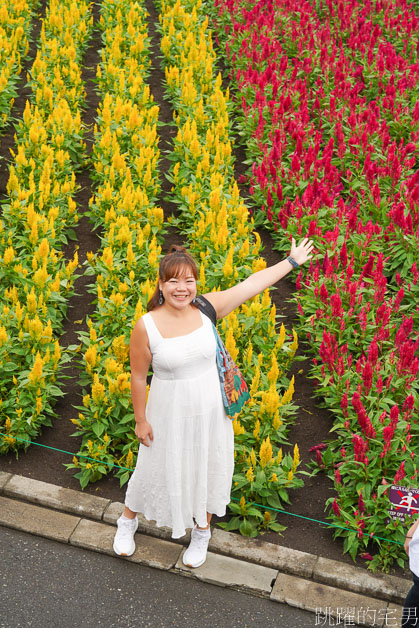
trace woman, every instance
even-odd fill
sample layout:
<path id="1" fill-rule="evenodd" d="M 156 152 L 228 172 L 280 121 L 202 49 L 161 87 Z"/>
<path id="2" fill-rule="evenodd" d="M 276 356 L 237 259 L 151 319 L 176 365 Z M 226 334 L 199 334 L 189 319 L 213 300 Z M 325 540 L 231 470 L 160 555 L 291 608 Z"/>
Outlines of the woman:
<path id="1" fill-rule="evenodd" d="M 406 598 L 404 605 L 401 625 L 405 628 L 411 628 L 419 626 L 419 518 L 408 530 L 404 546 L 405 550 L 409 557 L 409 564 L 413 579 L 413 585 Z"/>
<path id="2" fill-rule="evenodd" d="M 188 528 L 192 528 L 191 542 L 183 557 L 184 564 L 196 568 L 205 562 L 210 535 L 211 515 L 224 516 L 229 501 L 234 464 L 233 424 L 224 411 L 216 362 L 216 345 L 211 321 L 195 305 L 197 273 L 196 263 L 184 248 L 174 246 L 160 262 L 158 286 L 147 307 L 148 312 L 136 323 L 130 339 L 131 392 L 136 424 L 135 431 L 141 445 L 135 470 L 128 484 L 124 512 L 117 522 L 118 528 L 114 542 L 114 550 L 118 555 L 129 556 L 135 551 L 134 535 L 139 523 L 135 513 L 140 512 L 160 526 L 171 527 L 173 539 L 183 536 Z M 246 301 L 260 293 L 312 257 L 313 243 L 305 238 L 297 247 L 293 238 L 290 256 L 277 264 L 253 274 L 229 289 L 204 295 L 214 308 L 218 319 L 222 318 Z M 150 363 L 153 369 L 153 376 L 147 401 L 146 385 Z"/>

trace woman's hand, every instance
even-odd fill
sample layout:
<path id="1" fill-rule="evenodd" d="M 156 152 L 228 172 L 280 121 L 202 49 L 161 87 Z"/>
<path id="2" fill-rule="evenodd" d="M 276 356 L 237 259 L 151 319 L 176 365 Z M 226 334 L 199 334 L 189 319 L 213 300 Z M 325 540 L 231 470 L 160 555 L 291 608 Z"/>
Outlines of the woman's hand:
<path id="1" fill-rule="evenodd" d="M 136 423 L 135 429 L 135 433 L 140 443 L 148 447 L 153 439 L 153 434 L 151 425 L 146 421 L 140 423 Z"/>
<path id="2" fill-rule="evenodd" d="M 264 290 L 273 285 L 292 271 L 293 267 L 289 260 L 285 259 L 276 264 L 252 274 L 247 279 L 224 291 L 216 291 L 203 295 L 208 299 L 215 309 L 217 314 L 217 318 L 222 318 L 249 299 L 263 292 Z M 297 247 L 294 239 L 292 239 L 292 246 L 290 256 L 300 265 L 313 257 L 311 254 L 314 248 L 313 242 L 306 237 Z"/>
<path id="3" fill-rule="evenodd" d="M 306 238 L 297 246 L 294 238 L 292 238 L 292 244 L 291 248 L 290 255 L 300 266 L 305 262 L 313 257 L 310 253 L 311 253 L 314 247 L 312 240 Z"/>

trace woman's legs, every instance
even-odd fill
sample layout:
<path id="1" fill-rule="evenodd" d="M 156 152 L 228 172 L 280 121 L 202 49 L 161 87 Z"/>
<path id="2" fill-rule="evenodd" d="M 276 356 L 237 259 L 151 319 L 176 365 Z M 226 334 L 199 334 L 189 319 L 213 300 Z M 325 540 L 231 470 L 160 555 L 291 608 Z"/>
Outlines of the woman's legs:
<path id="1" fill-rule="evenodd" d="M 191 540 L 189 545 L 182 558 L 183 563 L 187 566 L 195 568 L 198 567 L 204 563 L 206 559 L 208 545 L 211 537 L 210 524 L 212 513 L 207 513 L 207 527 L 200 527 L 197 523 L 191 532 Z"/>
<path id="2" fill-rule="evenodd" d="M 208 513 L 207 511 L 207 526 L 204 528 L 201 527 L 197 525 L 196 527 L 200 530 L 204 530 L 209 529 L 212 516 L 212 513 Z"/>
<path id="3" fill-rule="evenodd" d="M 128 507 L 125 507 L 123 514 L 117 521 L 117 531 L 114 538 L 113 548 L 116 554 L 124 556 L 131 556 L 135 550 L 135 545 L 134 536 L 138 526 L 138 521 L 135 512 L 131 511 Z"/>
<path id="4" fill-rule="evenodd" d="M 137 513 L 131 510 L 126 506 L 125 506 L 123 514 L 123 516 L 129 519 L 133 519 L 135 518 Z"/>

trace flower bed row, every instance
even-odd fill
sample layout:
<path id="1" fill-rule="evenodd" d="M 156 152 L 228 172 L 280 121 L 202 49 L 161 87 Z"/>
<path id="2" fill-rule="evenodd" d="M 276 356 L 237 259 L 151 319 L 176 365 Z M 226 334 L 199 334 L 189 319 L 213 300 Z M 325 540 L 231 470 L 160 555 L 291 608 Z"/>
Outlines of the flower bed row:
<path id="1" fill-rule="evenodd" d="M 81 380 L 86 392 L 78 417 L 72 420 L 83 439 L 79 454 L 68 467 L 74 469 L 82 487 L 109 473 L 114 465 L 122 486 L 128 480 L 138 448 L 138 440 L 134 431 L 134 416 L 130 396 L 129 341 L 133 325 L 144 312 L 146 304 L 154 291 L 160 253 L 163 221 L 163 210 L 155 204 L 159 189 L 158 172 L 159 155 L 157 129 L 158 108 L 154 103 L 147 82 L 149 63 L 149 43 L 146 25 L 146 12 L 141 3 L 124 2 L 117 4 L 110 0 L 102 2 L 100 24 L 102 36 L 101 62 L 97 69 L 98 87 L 102 97 L 96 121 L 92 179 L 97 189 L 90 203 L 90 218 L 100 233 L 101 245 L 97 254 L 88 254 L 87 274 L 96 277 L 91 289 L 97 303 L 96 311 L 88 321 L 90 334 L 80 334 L 83 350 L 83 374 Z"/>
<path id="2" fill-rule="evenodd" d="M 239 1 L 216 2 L 219 35 L 231 65 L 231 78 L 241 93 L 236 102 L 241 133 L 248 143 L 252 194 L 262 210 L 262 221 L 273 229 L 280 248 L 285 248 L 289 232 L 314 237 L 325 257 L 297 279 L 301 327 L 306 332 L 314 353 L 312 374 L 319 382 L 318 393 L 337 416 L 333 429 L 337 437 L 324 453 L 317 452 L 318 464 L 332 476 L 338 497 L 330 500 L 332 520 L 355 531 L 337 530 L 336 535 L 345 537 L 344 549 L 354 556 L 368 544 L 370 533 L 402 541 L 402 525 L 387 521 L 388 504 L 386 483 L 417 485 L 416 443 L 418 432 L 418 270 L 416 260 L 419 239 L 418 176 L 413 155 L 418 137 L 417 72 L 415 42 L 406 38 L 418 22 L 412 7 L 403 2 L 381 3 L 378 13 L 359 3 L 340 2 L 337 6 L 275 2 L 264 8 L 259 4 L 249 8 Z M 388 566 L 394 558 L 403 559 L 394 544 L 378 542 L 379 551 L 371 566 Z"/>
<path id="3" fill-rule="evenodd" d="M 72 198 L 76 190 L 74 163 L 70 156 L 83 153 L 80 111 L 84 95 L 81 83 L 80 60 L 91 30 L 88 4 L 81 1 L 53 1 L 47 8 L 37 55 L 30 73 L 31 102 L 27 102 L 23 118 L 16 130 L 17 141 L 7 187 L 8 197 L 3 204 L 0 225 L 0 428 L 7 435 L 0 437 L 0 453 L 28 447 L 28 441 L 36 437 L 43 425 L 50 425 L 55 401 L 62 393 L 56 383 L 62 375 L 62 366 L 69 358 L 69 354 L 61 350 L 58 339 L 78 264 L 77 253 L 69 263 L 63 259 L 61 248 L 67 241 L 68 229 L 77 222 L 76 204 Z"/>
<path id="4" fill-rule="evenodd" d="M 169 177 L 173 183 L 172 194 L 181 214 L 176 223 L 188 237 L 190 250 L 200 262 L 200 292 L 225 289 L 267 265 L 260 255 L 260 238 L 253 231 L 253 224 L 242 201 L 234 178 L 231 152 L 229 112 L 230 106 L 228 95 L 221 88 L 221 77 L 215 73 L 215 59 L 204 3 L 179 1 L 162 3 L 160 18 L 167 90 L 174 108 L 174 117 L 178 130 L 171 158 L 174 164 Z M 289 499 L 288 490 L 303 485 L 296 469 L 300 464 L 298 446 L 294 447 L 294 455 L 283 455 L 281 445 L 288 444 L 286 436 L 295 407 L 292 402 L 294 383 L 286 374 L 297 348 L 296 333 L 290 341 L 282 324 L 279 335 L 275 332 L 276 313 L 268 290 L 226 317 L 220 326 L 226 345 L 234 359 L 238 361 L 250 386 L 251 400 L 234 422 L 235 440 L 235 471 L 232 490 L 233 502 L 229 505 L 234 517 L 224 527 L 229 530 L 239 529 L 242 534 L 254 536 L 262 529 L 283 530 L 270 508 L 281 508 Z M 265 508 L 255 507 L 254 503 L 262 504 Z"/>
<path id="5" fill-rule="evenodd" d="M 17 92 L 17 86 L 21 70 L 21 61 L 28 54 L 33 14 L 38 4 L 38 0 L 27 0 L 17 3 L 12 0 L 5 0 L 0 9 L 0 134 L 10 120 L 10 115 Z"/>

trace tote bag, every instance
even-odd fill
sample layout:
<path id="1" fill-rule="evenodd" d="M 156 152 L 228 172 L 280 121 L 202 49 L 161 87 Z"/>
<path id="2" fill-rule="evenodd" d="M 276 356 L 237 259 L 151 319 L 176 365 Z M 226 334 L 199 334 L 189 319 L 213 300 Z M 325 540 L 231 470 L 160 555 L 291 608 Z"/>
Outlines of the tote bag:
<path id="1" fill-rule="evenodd" d="M 243 406 L 250 398 L 250 396 L 247 385 L 241 372 L 223 343 L 215 325 L 216 321 L 216 313 L 214 308 L 210 302 L 204 297 L 200 295 L 195 298 L 196 303 L 201 311 L 211 319 L 214 334 L 216 341 L 216 358 L 221 390 L 222 398 L 226 413 L 230 418 L 234 418 L 241 410 Z"/>

